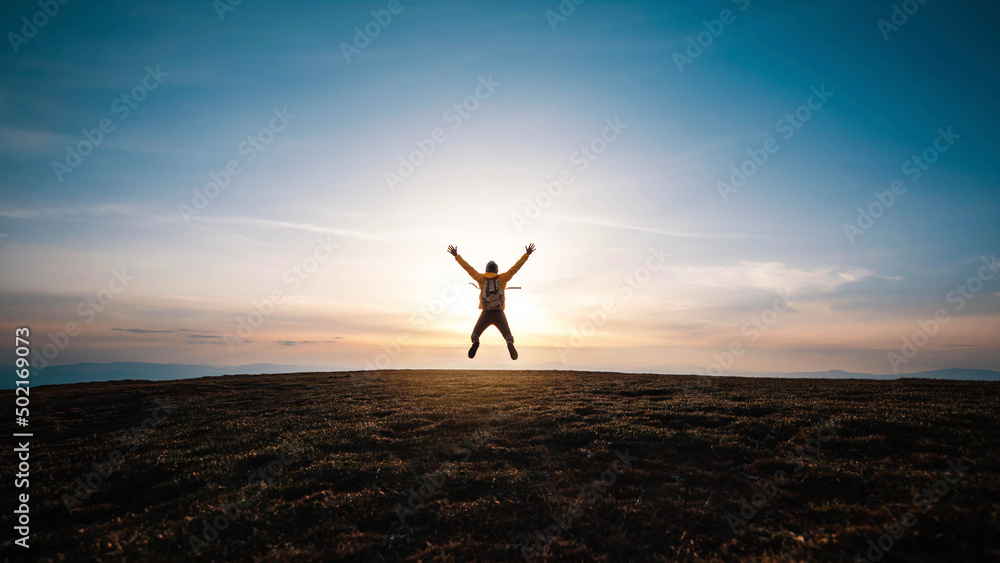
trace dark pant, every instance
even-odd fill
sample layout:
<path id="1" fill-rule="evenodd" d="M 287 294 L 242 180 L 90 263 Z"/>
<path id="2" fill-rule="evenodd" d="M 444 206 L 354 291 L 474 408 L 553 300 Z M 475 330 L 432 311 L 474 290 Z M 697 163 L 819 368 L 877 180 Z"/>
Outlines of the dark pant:
<path id="1" fill-rule="evenodd" d="M 507 320 L 503 310 L 487 311 L 483 310 L 473 330 L 471 337 L 473 342 L 478 342 L 480 336 L 488 327 L 492 325 L 496 326 L 508 343 L 513 343 L 514 339 L 509 328 Z"/>

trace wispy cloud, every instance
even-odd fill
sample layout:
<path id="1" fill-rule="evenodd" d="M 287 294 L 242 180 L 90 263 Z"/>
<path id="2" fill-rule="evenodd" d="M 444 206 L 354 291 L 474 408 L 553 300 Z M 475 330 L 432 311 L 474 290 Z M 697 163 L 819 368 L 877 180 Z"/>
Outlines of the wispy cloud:
<path id="1" fill-rule="evenodd" d="M 355 230 L 320 226 L 309 223 L 296 223 L 249 217 L 198 217 L 191 220 L 195 222 L 218 224 L 237 224 L 258 227 L 276 228 L 296 230 L 322 234 L 330 234 L 348 238 L 352 238 L 371 241 L 393 241 L 402 240 L 406 237 L 397 234 L 368 232 Z"/>
<path id="2" fill-rule="evenodd" d="M 216 331 L 199 331 L 188 329 L 154 329 L 132 328 L 111 328 L 110 330 L 144 335 L 147 334 L 173 334 L 184 333 L 188 338 L 205 339 L 219 339 L 223 337 L 212 334 L 206 334 Z"/>
<path id="3" fill-rule="evenodd" d="M 48 207 L 42 207 L 11 209 L 0 209 L 0 217 L 29 220 L 43 220 L 66 219 L 89 217 L 108 215 L 138 216 L 146 213 L 136 205 L 124 203 L 106 204 L 78 206 Z"/>
<path id="4" fill-rule="evenodd" d="M 797 295 L 803 292 L 829 292 L 843 285 L 871 277 L 878 277 L 871 271 L 860 268 L 851 268 L 839 269 L 834 267 L 812 268 L 798 268 L 778 262 L 763 262 L 741 261 L 734 265 L 682 266 L 671 268 L 679 280 L 693 284 L 731 289 L 750 288 L 787 290 Z"/>
<path id="5" fill-rule="evenodd" d="M 9 151 L 25 152 L 48 153 L 69 144 L 79 141 L 78 137 L 37 129 L 29 129 L 0 126 L 0 150 Z"/>
<path id="6" fill-rule="evenodd" d="M 275 247 L 274 244 L 255 239 L 224 229 L 208 225 L 201 221 L 196 221 L 192 220 L 192 226 L 196 228 L 223 235 L 227 237 L 259 245 Z"/>
<path id="7" fill-rule="evenodd" d="M 728 239 L 783 239 L 787 237 L 761 235 L 752 235 L 736 233 L 707 233 L 672 231 L 648 226 L 630 224 L 596 216 L 563 214 L 554 213 L 549 215 L 551 219 L 565 223 L 603 227 L 624 230 L 630 230 L 678 238 Z"/>

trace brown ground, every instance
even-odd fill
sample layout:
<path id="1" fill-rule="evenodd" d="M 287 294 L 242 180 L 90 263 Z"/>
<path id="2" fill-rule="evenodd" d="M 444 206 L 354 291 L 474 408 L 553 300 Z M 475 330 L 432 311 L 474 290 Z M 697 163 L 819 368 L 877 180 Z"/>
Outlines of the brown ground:
<path id="1" fill-rule="evenodd" d="M 524 560 L 525 554 L 538 560 L 835 561 L 860 553 L 909 511 L 916 516 L 881 561 L 1000 561 L 1000 423 L 997 383 L 929 381 L 787 380 L 529 371 L 389 371 L 379 372 L 220 377 L 178 381 L 93 383 L 35 388 L 32 393 L 32 559 L 40 561 L 101 561 Z M 933 502 L 920 491 L 946 476 L 950 461 L 970 467 Z M 731 521 L 745 499 L 763 505 L 744 522 Z M 117 450 L 123 457 L 107 477 L 97 477 L 92 463 L 106 464 Z M 14 498 L 13 480 L 0 482 L 1 498 Z M 123 442 L 124 433 L 146 420 L 147 427 Z M 12 391 L 2 391 L 4 404 L 13 404 Z M 157 398 L 175 405 L 164 411 Z M 8 542 L 4 553 L 18 554 Z"/>

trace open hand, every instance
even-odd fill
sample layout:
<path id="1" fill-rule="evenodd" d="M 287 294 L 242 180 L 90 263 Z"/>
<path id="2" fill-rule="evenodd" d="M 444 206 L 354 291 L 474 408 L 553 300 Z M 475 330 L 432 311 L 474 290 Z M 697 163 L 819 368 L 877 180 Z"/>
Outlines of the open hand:
<path id="1" fill-rule="evenodd" d="M 534 244 L 532 243 L 525 247 L 526 249 L 526 253 L 529 255 L 533 253 L 536 249 Z"/>
<path id="2" fill-rule="evenodd" d="M 457 247 L 452 245 L 449 245 L 447 251 L 454 256 L 457 256 Z"/>

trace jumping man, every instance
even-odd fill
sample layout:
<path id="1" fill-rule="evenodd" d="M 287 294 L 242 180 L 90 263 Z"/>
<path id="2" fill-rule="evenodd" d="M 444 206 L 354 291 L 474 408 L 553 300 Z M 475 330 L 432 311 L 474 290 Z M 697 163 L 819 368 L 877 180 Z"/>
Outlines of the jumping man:
<path id="1" fill-rule="evenodd" d="M 482 312 L 473 330 L 471 337 L 472 345 L 468 353 L 469 358 L 474 358 L 479 346 L 479 336 L 491 325 L 495 325 L 506 340 L 511 359 L 516 360 L 518 356 L 504 311 L 505 305 L 504 291 L 508 282 L 527 260 L 530 254 L 535 251 L 534 243 L 526 247 L 526 253 L 506 272 L 499 274 L 497 264 L 493 261 L 488 262 L 485 273 L 479 273 L 459 255 L 455 246 L 449 246 L 448 250 L 477 283 L 480 289 L 480 308 Z"/>

